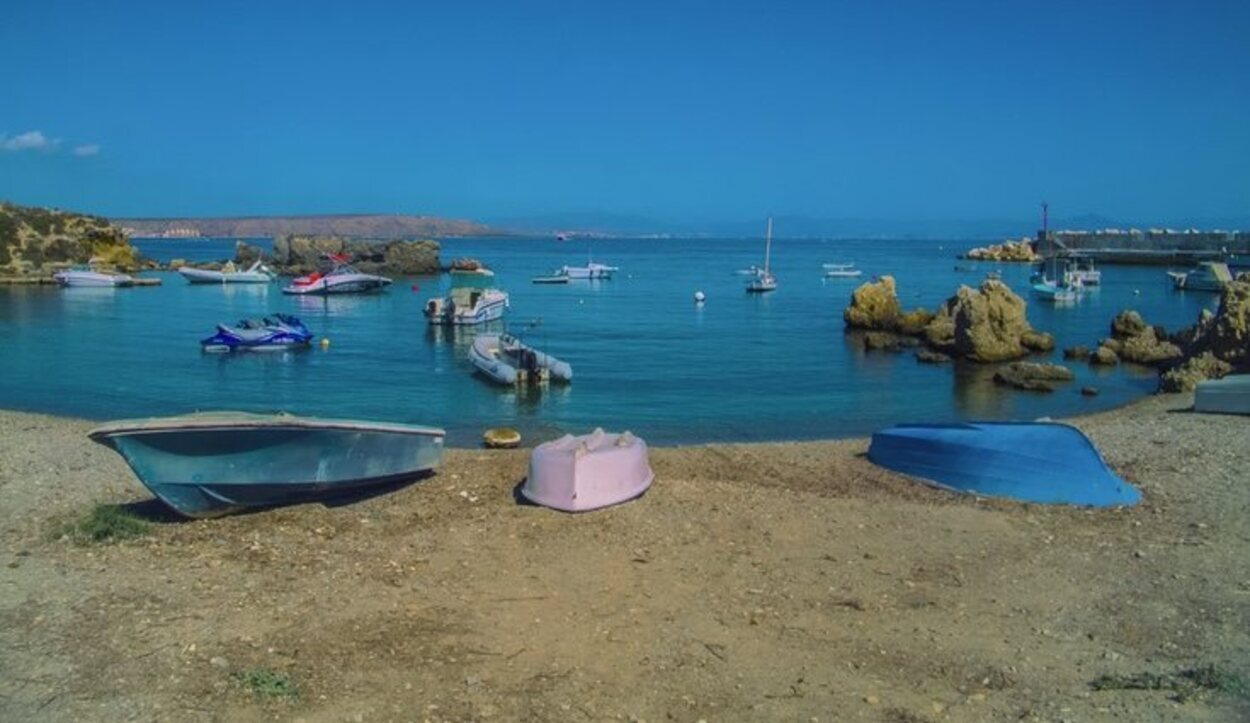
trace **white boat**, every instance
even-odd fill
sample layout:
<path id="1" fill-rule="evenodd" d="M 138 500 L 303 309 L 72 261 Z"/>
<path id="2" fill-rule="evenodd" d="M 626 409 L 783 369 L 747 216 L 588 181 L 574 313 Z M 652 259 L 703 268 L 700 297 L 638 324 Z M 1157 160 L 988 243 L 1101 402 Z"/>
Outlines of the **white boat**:
<path id="1" fill-rule="evenodd" d="M 184 266 L 177 271 L 192 284 L 229 283 L 268 283 L 276 279 L 276 274 L 258 260 L 245 271 L 238 271 L 232 262 L 227 262 L 221 270 L 202 269 Z"/>
<path id="2" fill-rule="evenodd" d="M 573 280 L 582 279 L 610 279 L 613 273 L 620 270 L 619 268 L 594 262 L 588 262 L 586 266 L 564 266 L 555 272 L 554 276 L 563 276 Z"/>
<path id="3" fill-rule="evenodd" d="M 1095 286 L 1101 284 L 1101 271 L 1096 269 L 1092 258 L 1084 257 L 1078 257 L 1073 260 L 1067 272 L 1070 279 L 1083 287 L 1088 286 Z"/>
<path id="4" fill-rule="evenodd" d="M 468 355 L 470 362 L 489 379 L 501 384 L 511 385 L 529 383 L 538 383 L 550 380 L 570 382 L 572 378 L 572 369 L 568 363 L 528 346 L 512 335 L 506 334 L 478 334 L 474 339 Z"/>
<path id="5" fill-rule="evenodd" d="M 1176 289 L 1220 292 L 1233 280 L 1233 276 L 1227 264 L 1218 262 L 1201 262 L 1196 268 L 1187 272 L 1178 272 L 1168 271 L 1167 273 Z"/>
<path id="6" fill-rule="evenodd" d="M 502 318 L 509 304 L 509 294 L 494 287 L 494 273 L 487 269 L 479 268 L 471 270 L 456 269 L 451 271 L 452 286 L 448 296 L 428 299 L 423 312 L 431 324 L 476 325 Z"/>
<path id="7" fill-rule="evenodd" d="M 127 287 L 133 285 L 134 279 L 130 275 L 97 270 L 89 266 L 77 266 L 72 268 L 54 273 L 53 278 L 60 286 L 67 287 Z"/>
<path id="8" fill-rule="evenodd" d="M 862 276 L 862 270 L 854 268 L 854 263 L 824 263 L 825 277 L 844 278 L 852 278 Z"/>
<path id="9" fill-rule="evenodd" d="M 1078 293 L 1074 287 L 1064 284 L 1060 284 L 1048 279 L 1033 283 L 1032 290 L 1034 295 L 1041 299 L 1057 303 L 1075 302 Z"/>
<path id="10" fill-rule="evenodd" d="M 735 273 L 739 275 L 757 276 L 764 270 L 759 267 L 754 265 L 751 265 L 745 268 L 737 270 Z"/>
<path id="11" fill-rule="evenodd" d="M 767 225 L 764 267 L 747 283 L 746 289 L 747 293 L 762 293 L 774 291 L 777 287 L 777 282 L 770 270 L 770 260 L 771 240 L 772 220 L 769 216 Z"/>
<path id="12" fill-rule="evenodd" d="M 344 256 L 332 256 L 333 266 L 331 271 L 323 274 L 319 272 L 295 279 L 292 284 L 283 288 L 283 293 L 295 295 L 323 295 L 353 293 L 368 293 L 380 291 L 392 283 L 391 279 L 375 275 L 361 273 L 348 264 Z"/>

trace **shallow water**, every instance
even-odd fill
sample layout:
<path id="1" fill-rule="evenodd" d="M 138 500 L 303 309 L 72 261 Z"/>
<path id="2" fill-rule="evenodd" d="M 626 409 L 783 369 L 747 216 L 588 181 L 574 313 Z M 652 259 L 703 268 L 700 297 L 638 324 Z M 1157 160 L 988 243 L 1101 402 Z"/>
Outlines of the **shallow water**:
<path id="1" fill-rule="evenodd" d="M 496 271 L 499 286 L 511 294 L 508 328 L 574 366 L 574 383 L 525 393 L 497 387 L 474 375 L 465 355 L 474 330 L 429 328 L 420 312 L 426 298 L 447 290 L 446 276 L 404 278 L 381 295 L 322 299 L 284 296 L 278 283 L 268 286 L 190 286 L 176 274 L 163 274 L 163 287 L 110 290 L 0 286 L 0 406 L 101 419 L 170 414 L 205 409 L 282 410 L 303 414 L 415 422 L 446 427 L 452 444 L 472 445 L 486 426 L 515 425 L 532 440 L 594 428 L 630 429 L 654 444 L 820 438 L 863 434 L 894 422 L 1029 418 L 1069 415 L 1117 406 L 1154 390 L 1154 371 L 1128 366 L 1099 372 L 1074 362 L 1078 380 L 1050 396 L 996 388 L 986 367 L 918 364 L 910 354 L 865 353 L 844 329 L 841 315 L 853 287 L 877 274 L 894 274 L 904 306 L 936 307 L 961 284 L 978 285 L 988 270 L 1001 269 L 1004 281 L 1029 301 L 1028 317 L 1036 328 L 1054 333 L 1060 346 L 1096 343 L 1117 311 L 1130 307 L 1170 329 L 1192 323 L 1202 307 L 1215 308 L 1216 295 L 1172 291 L 1161 267 L 1104 267 L 1104 285 L 1068 307 L 1055 308 L 1027 297 L 1028 266 L 956 260 L 969 242 L 774 240 L 772 264 L 781 288 L 766 296 L 748 295 L 737 269 L 762 262 L 763 240 L 608 240 L 560 242 L 530 239 L 451 239 L 443 242 L 443 259 L 476 256 Z M 296 314 L 331 344 L 328 350 L 230 356 L 201 354 L 197 340 L 211 334 L 215 324 L 280 311 Z M 153 258 L 218 259 L 233 255 L 234 240 L 153 240 L 137 242 Z M 553 286 L 531 284 L 529 279 L 564 264 L 583 264 L 588 253 L 621 269 L 614 280 Z M 865 272 L 860 280 L 824 280 L 821 263 L 852 261 Z M 1078 394 L 1085 384 L 1100 388 L 1097 398 Z M 693 304 L 695 290 L 706 293 L 706 304 Z"/>

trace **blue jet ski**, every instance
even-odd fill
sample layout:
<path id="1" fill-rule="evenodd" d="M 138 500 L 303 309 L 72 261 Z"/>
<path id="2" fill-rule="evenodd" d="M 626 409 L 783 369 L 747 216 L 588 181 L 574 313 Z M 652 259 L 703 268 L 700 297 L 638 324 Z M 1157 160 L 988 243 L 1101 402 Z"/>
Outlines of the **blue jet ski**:
<path id="1" fill-rule="evenodd" d="M 296 317 L 284 314 L 276 314 L 271 317 L 259 319 L 242 320 L 235 326 L 218 324 L 216 334 L 201 341 L 203 352 L 274 351 L 303 348 L 309 346 L 314 334 Z"/>

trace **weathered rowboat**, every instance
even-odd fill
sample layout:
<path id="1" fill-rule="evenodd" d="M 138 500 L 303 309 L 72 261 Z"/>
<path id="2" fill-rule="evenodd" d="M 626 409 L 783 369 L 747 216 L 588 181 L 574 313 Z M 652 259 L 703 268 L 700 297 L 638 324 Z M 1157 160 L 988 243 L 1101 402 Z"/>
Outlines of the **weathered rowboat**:
<path id="1" fill-rule="evenodd" d="M 243 508 L 281 505 L 364 487 L 412 479 L 433 470 L 441 460 L 445 430 L 405 424 L 299 417 L 285 414 L 265 415 L 237 412 L 213 412 L 174 417 L 116 421 L 90 431 L 89 438 L 118 452 L 145 486 L 162 501 L 185 517 L 214 517 Z"/>
<path id="2" fill-rule="evenodd" d="M 519 492 L 528 500 L 554 509 L 571 512 L 587 511 L 617 504 L 636 498 L 648 489 L 654 478 L 648 459 L 646 443 L 628 432 L 613 435 L 597 428 L 592 434 L 575 437 L 570 435 L 540 445 L 531 453 L 529 472 Z"/>

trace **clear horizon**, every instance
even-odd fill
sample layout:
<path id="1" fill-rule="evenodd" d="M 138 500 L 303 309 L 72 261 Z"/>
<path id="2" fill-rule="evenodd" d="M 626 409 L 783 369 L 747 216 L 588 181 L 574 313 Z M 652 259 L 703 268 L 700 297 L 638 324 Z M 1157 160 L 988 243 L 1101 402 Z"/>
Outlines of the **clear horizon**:
<path id="1" fill-rule="evenodd" d="M 1033 219 L 1045 199 L 1057 216 L 1152 220 L 1245 218 L 1250 212 L 1250 137 L 1243 124 L 1249 113 L 1250 5 L 1215 1 L 1191 8 L 1164 3 L 904 4 L 885 8 L 837 3 L 795 3 L 786 5 L 501 3 L 419 8 L 386 4 L 215 4 L 204 9 L 145 2 L 114 6 L 18 0 L 0 27 L 0 62 L 13 69 L 0 115 L 0 198 L 118 217 L 185 217 L 394 213 L 480 220 L 585 214 L 639 216 L 688 225 L 743 221 L 769 214 L 815 219 L 956 220 Z"/>

